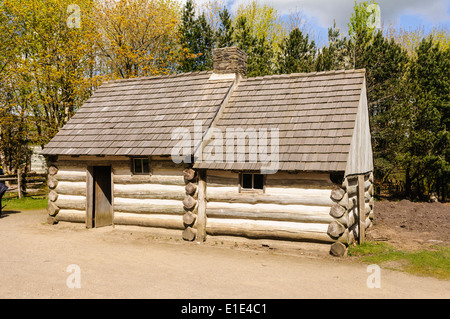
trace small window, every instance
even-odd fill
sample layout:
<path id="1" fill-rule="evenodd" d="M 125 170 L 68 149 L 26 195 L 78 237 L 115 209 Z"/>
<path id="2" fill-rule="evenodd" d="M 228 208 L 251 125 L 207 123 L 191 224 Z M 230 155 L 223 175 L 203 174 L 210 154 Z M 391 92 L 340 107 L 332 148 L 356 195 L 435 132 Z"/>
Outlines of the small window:
<path id="1" fill-rule="evenodd" d="M 246 173 L 241 175 L 241 186 L 242 190 L 263 190 L 264 188 L 264 175 L 260 174 L 248 174 Z"/>
<path id="2" fill-rule="evenodd" d="M 134 158 L 133 161 L 133 173 L 136 174 L 147 174 L 150 172 L 149 167 L 149 159 L 147 158 Z"/>

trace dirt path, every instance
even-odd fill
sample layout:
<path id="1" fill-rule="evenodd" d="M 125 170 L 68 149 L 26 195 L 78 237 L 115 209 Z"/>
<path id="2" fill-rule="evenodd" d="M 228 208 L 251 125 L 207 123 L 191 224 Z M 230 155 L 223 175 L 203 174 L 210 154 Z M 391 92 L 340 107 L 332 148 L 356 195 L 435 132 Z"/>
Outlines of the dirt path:
<path id="1" fill-rule="evenodd" d="M 87 230 L 82 225 L 64 224 L 53 226 L 45 224 L 46 213 L 42 211 L 8 212 L 0 221 L 0 298 L 212 298 L 370 298 L 450 298 L 450 282 L 429 278 L 416 277 L 403 273 L 382 269 L 380 278 L 381 288 L 368 288 L 366 283 L 368 278 L 367 265 L 330 257 L 325 254 L 327 248 L 323 247 L 314 255 L 307 249 L 291 246 L 273 245 L 235 239 L 213 238 L 206 244 L 187 243 L 179 239 L 178 231 L 171 239 L 168 232 L 163 234 L 131 227 L 122 227 Z M 67 272 L 67 267 L 74 263 L 80 270 L 79 281 L 81 288 L 68 288 L 66 279 L 73 278 L 75 273 Z"/>

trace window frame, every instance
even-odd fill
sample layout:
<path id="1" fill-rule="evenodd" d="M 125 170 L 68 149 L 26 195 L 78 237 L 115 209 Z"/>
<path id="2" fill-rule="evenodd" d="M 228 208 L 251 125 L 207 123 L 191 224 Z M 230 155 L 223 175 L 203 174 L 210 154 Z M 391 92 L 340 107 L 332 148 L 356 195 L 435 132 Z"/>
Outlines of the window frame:
<path id="1" fill-rule="evenodd" d="M 135 157 L 131 159 L 132 175 L 149 175 L 151 174 L 150 163 L 150 158 L 146 157 Z M 136 165 L 135 161 L 140 159 L 141 163 L 142 172 L 136 172 Z M 147 171 L 146 173 L 144 167 L 147 166 L 148 173 Z M 144 165 L 144 161 L 146 160 L 147 161 L 147 165 Z"/>
<path id="2" fill-rule="evenodd" d="M 239 193 L 246 192 L 261 193 L 265 193 L 266 187 L 266 175 L 264 174 L 245 172 L 243 172 L 239 174 Z M 251 175 L 252 183 L 252 188 L 245 188 L 243 187 L 244 183 L 244 175 Z M 262 177 L 262 188 L 254 188 L 255 180 L 255 175 L 261 175 Z"/>

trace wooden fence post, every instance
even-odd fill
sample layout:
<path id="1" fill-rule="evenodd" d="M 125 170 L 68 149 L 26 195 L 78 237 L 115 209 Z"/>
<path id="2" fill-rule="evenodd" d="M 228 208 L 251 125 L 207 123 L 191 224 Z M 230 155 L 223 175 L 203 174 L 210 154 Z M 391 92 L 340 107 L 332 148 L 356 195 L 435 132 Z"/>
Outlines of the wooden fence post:
<path id="1" fill-rule="evenodd" d="M 17 178 L 18 196 L 20 200 L 22 197 L 22 177 L 21 170 L 20 167 L 17 171 Z"/>
<path id="2" fill-rule="evenodd" d="M 362 245 L 365 241 L 365 222 L 366 218 L 365 213 L 365 196 L 364 175 L 358 175 L 358 182 L 357 186 L 358 190 L 357 194 L 358 210 L 358 226 L 359 230 L 358 243 Z"/>

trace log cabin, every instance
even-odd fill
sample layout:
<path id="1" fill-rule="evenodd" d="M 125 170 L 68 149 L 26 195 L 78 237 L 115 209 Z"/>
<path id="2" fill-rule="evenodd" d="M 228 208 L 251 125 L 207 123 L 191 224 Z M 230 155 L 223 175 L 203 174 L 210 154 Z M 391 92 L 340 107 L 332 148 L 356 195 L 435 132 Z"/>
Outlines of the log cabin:
<path id="1" fill-rule="evenodd" d="M 178 229 L 185 240 L 202 242 L 209 236 L 219 235 L 329 243 L 333 254 L 342 255 L 349 244 L 363 241 L 365 230 L 371 226 L 373 217 L 373 162 L 364 70 L 352 70 L 247 78 L 247 56 L 237 48 L 214 49 L 214 71 L 109 81 L 102 85 L 45 147 L 42 153 L 47 158 L 49 195 L 48 210 L 50 224 L 60 221 L 85 223 L 88 228 L 112 225 L 132 225 Z"/>

